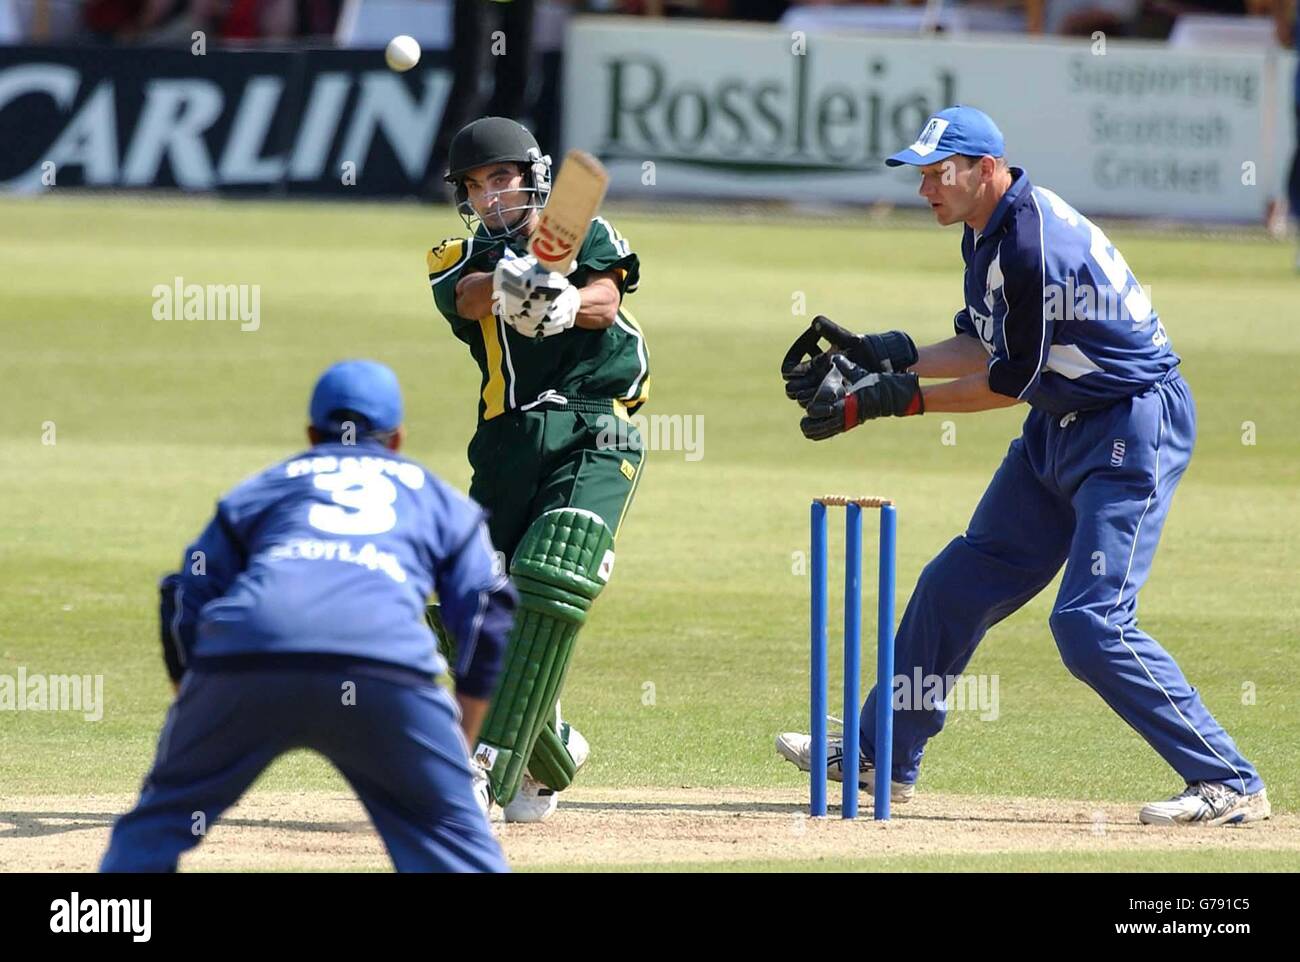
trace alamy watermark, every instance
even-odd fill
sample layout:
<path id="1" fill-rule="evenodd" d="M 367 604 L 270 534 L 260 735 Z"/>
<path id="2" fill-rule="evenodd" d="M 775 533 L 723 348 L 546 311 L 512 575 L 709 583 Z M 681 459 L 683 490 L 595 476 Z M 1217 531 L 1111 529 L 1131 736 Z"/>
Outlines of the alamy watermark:
<path id="1" fill-rule="evenodd" d="M 159 284 L 152 288 L 153 305 L 151 314 L 155 320 L 192 320 L 213 321 L 240 320 L 240 330 L 246 332 L 257 331 L 260 327 L 260 285 L 236 284 L 186 284 L 183 277 L 176 276 L 171 285 Z"/>
<path id="2" fill-rule="evenodd" d="M 0 711 L 62 711 L 81 712 L 86 721 L 97 722 L 103 718 L 103 675 L 48 675 L 37 673 L 28 673 L 25 667 L 19 667 L 16 675 L 0 674 Z"/>
<path id="3" fill-rule="evenodd" d="M 1078 281 L 1070 275 L 1063 284 L 1049 282 L 1044 289 L 1044 312 L 1048 320 L 1059 321 L 1089 320 L 1094 321 L 1131 321 L 1137 330 L 1148 323 L 1152 309 L 1152 291 L 1149 285 L 1131 286 L 1122 292 L 1108 284 L 1100 285 Z"/>
<path id="4" fill-rule="evenodd" d="M 152 900 L 147 898 L 83 898 L 78 891 L 72 891 L 68 899 L 56 899 L 50 903 L 50 932 L 57 934 L 130 934 L 133 942 L 149 942 L 151 937 Z"/>
<path id="5" fill-rule="evenodd" d="M 893 681 L 893 706 L 895 710 L 930 711 L 942 708 L 948 711 L 978 711 L 981 721 L 995 721 L 999 716 L 999 676 L 995 674 L 947 675 L 924 674 L 918 666 L 910 675 L 895 675 Z"/>
<path id="6" fill-rule="evenodd" d="M 704 415 L 656 414 L 648 416 L 640 414 L 631 415 L 625 418 L 606 414 L 597 418 L 599 429 L 596 444 L 598 450 L 643 451 L 682 451 L 687 462 L 700 461 L 704 455 Z"/>

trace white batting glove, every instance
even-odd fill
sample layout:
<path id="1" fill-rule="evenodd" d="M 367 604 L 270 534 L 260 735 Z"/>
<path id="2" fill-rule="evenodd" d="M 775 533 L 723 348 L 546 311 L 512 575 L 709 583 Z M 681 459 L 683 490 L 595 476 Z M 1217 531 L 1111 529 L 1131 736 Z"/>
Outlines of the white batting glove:
<path id="1" fill-rule="evenodd" d="M 493 275 L 493 303 L 495 313 L 510 321 L 525 309 L 530 290 L 523 279 L 536 265 L 535 258 L 521 257 L 506 248 L 496 266 Z"/>
<path id="2" fill-rule="evenodd" d="M 520 257 L 507 250 L 505 256 L 499 261 L 494 271 L 494 301 L 497 313 L 518 330 L 530 336 L 542 322 L 548 309 L 563 292 L 572 286 L 565 276 L 542 268 L 532 255 Z"/>
<path id="3" fill-rule="evenodd" d="M 541 323 L 537 325 L 533 336 L 548 337 L 560 333 L 573 327 L 576 321 L 576 317 L 581 307 L 581 292 L 577 287 L 569 286 L 554 299 L 544 313 Z"/>

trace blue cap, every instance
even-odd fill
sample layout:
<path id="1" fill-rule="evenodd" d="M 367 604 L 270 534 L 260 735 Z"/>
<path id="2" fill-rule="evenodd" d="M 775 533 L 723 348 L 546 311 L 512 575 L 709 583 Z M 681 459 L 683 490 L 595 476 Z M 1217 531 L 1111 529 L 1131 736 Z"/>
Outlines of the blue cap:
<path id="1" fill-rule="evenodd" d="M 976 108 L 958 105 L 939 112 L 929 119 L 914 143 L 910 147 L 891 156 L 885 162 L 887 166 L 894 167 L 904 165 L 924 166 L 942 161 L 954 155 L 1003 157 L 1005 148 L 1004 139 L 998 127 L 989 116 Z"/>
<path id="2" fill-rule="evenodd" d="M 385 365 L 369 360 L 346 360 L 332 365 L 319 377 L 312 395 L 309 411 L 311 425 L 325 432 L 338 432 L 342 425 L 329 417 L 332 413 L 345 410 L 354 412 L 368 419 L 370 431 L 381 432 L 393 430 L 402 423 L 403 406 L 399 382 L 394 372 Z"/>

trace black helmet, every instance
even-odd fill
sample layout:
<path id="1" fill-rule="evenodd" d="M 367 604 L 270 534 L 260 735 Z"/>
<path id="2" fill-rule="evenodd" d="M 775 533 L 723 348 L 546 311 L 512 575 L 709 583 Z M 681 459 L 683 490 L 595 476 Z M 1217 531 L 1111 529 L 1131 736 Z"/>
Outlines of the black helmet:
<path id="1" fill-rule="evenodd" d="M 456 205 L 468 229 L 475 229 L 475 220 L 479 222 L 489 237 L 509 237 L 526 222 L 526 212 L 543 208 L 549 196 L 551 160 L 542 154 L 536 139 L 529 130 L 512 119 L 501 117 L 484 117 L 470 123 L 457 132 L 450 144 L 448 170 L 444 179 L 455 188 Z M 470 205 L 463 178 L 468 171 L 485 165 L 510 161 L 521 166 L 525 178 L 524 192 L 532 195 L 532 202 L 502 209 L 497 215 L 501 222 L 494 226 L 483 223 L 479 214 Z"/>

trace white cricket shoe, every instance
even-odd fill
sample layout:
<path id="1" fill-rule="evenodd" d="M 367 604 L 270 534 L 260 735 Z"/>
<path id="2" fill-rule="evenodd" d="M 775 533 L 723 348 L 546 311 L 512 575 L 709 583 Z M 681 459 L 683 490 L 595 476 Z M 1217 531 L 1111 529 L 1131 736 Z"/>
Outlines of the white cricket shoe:
<path id="1" fill-rule="evenodd" d="M 1265 789 L 1247 796 L 1222 783 L 1199 782 L 1187 786 L 1183 792 L 1165 801 L 1149 803 L 1140 810 L 1139 818 L 1141 823 L 1155 825 L 1235 825 L 1270 818 L 1271 808 Z"/>
<path id="2" fill-rule="evenodd" d="M 526 774 L 514 799 L 504 809 L 504 821 L 518 823 L 533 823 L 546 821 L 558 808 L 558 793 Z M 557 730 L 575 765 L 575 774 L 586 762 L 590 754 L 589 743 L 576 728 L 560 719 L 558 701 L 556 708 Z"/>
<path id="3" fill-rule="evenodd" d="M 779 735 L 776 740 L 776 749 L 781 756 L 795 765 L 801 772 L 811 772 L 811 759 L 812 737 L 807 734 L 786 732 Z M 829 780 L 843 782 L 843 739 L 841 735 L 828 736 L 828 748 L 827 770 Z M 860 788 L 869 791 L 874 789 L 875 772 L 874 765 L 863 756 L 859 755 L 858 783 Z M 914 797 L 915 785 L 891 780 L 891 802 L 906 803 Z"/>
<path id="4" fill-rule="evenodd" d="M 558 806 L 558 793 L 526 774 L 513 800 L 503 808 L 504 820 L 509 823 L 537 823 L 545 821 L 553 815 Z"/>

